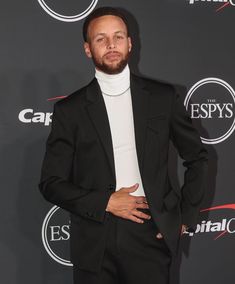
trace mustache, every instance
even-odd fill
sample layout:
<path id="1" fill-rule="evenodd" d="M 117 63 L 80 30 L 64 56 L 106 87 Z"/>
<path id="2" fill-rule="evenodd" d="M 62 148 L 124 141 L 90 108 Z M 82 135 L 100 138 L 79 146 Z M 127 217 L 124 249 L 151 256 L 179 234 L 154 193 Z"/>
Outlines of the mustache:
<path id="1" fill-rule="evenodd" d="M 110 51 L 104 54 L 104 56 L 106 56 L 112 54 L 116 54 L 121 55 L 121 53 L 117 51 Z"/>

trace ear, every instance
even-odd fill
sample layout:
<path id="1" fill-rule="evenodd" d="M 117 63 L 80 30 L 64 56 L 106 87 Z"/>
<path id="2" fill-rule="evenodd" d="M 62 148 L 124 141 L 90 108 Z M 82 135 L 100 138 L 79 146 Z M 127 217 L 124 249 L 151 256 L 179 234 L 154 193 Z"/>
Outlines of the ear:
<path id="1" fill-rule="evenodd" d="M 132 42 L 130 37 L 128 37 L 128 47 L 129 53 L 132 49 Z"/>
<path id="2" fill-rule="evenodd" d="M 84 50 L 87 56 L 87 57 L 92 58 L 92 56 L 89 43 L 87 42 L 85 42 L 84 45 Z"/>

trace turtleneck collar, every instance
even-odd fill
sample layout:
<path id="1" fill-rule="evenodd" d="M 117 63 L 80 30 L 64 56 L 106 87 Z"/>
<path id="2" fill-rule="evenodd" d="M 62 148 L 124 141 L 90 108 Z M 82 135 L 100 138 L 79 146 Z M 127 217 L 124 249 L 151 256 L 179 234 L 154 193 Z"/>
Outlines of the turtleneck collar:
<path id="1" fill-rule="evenodd" d="M 102 93 L 111 96 L 115 96 L 120 95 L 124 93 L 129 89 L 130 85 L 130 72 L 128 64 L 127 64 L 123 71 L 117 74 L 111 75 L 95 69 L 95 76 L 100 86 Z"/>

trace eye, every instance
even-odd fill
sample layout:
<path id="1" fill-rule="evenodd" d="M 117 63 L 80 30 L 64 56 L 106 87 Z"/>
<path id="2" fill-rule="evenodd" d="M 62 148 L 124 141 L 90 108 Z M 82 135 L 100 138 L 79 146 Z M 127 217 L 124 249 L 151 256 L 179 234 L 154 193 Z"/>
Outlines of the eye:
<path id="1" fill-rule="evenodd" d="M 103 38 L 97 38 L 96 42 L 97 41 L 99 43 L 100 43 L 105 39 Z"/>
<path id="2" fill-rule="evenodd" d="M 121 35 L 117 35 L 116 38 L 118 39 L 122 39 L 125 38 Z"/>

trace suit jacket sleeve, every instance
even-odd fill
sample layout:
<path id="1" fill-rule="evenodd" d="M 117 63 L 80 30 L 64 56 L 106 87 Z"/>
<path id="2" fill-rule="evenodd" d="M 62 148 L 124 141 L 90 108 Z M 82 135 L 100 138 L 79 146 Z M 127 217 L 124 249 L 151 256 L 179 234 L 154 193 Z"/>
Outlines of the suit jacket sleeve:
<path id="1" fill-rule="evenodd" d="M 182 223 L 193 229 L 196 224 L 201 202 L 202 202 L 205 192 L 207 172 L 207 168 L 208 154 L 202 143 L 199 135 L 195 128 L 193 127 L 191 119 L 185 108 L 182 100 L 178 94 L 174 91 L 174 97 L 172 107 L 172 112 L 170 126 L 171 139 L 177 150 L 180 156 L 184 160 L 183 164 L 186 168 L 184 176 L 184 183 L 181 189 L 181 194 L 182 198 L 181 201 Z"/>
<path id="2" fill-rule="evenodd" d="M 75 149 L 75 128 L 63 112 L 59 104 L 55 104 L 51 131 L 46 144 L 46 151 L 42 167 L 41 178 L 39 188 L 46 200 L 74 214 L 79 215 L 97 221 L 102 222 L 104 219 L 106 207 L 110 196 L 112 192 L 110 190 L 92 189 L 94 188 L 86 189 L 82 188 L 72 183 L 71 180 L 72 171 Z"/>

